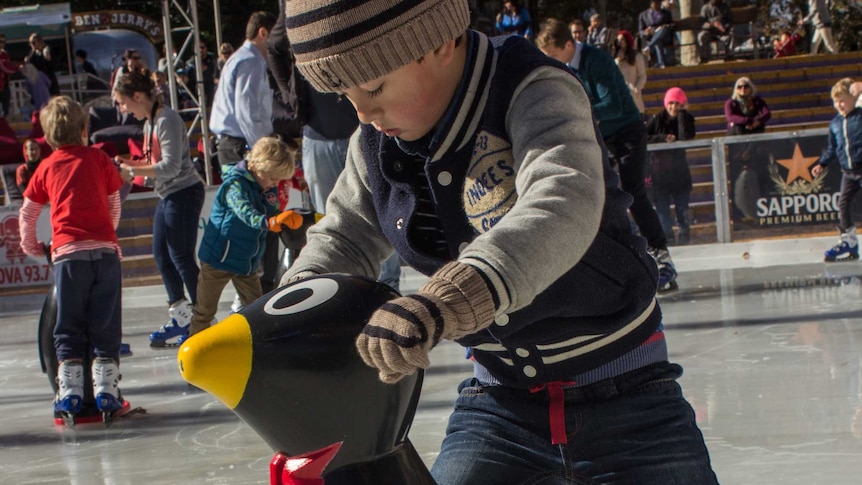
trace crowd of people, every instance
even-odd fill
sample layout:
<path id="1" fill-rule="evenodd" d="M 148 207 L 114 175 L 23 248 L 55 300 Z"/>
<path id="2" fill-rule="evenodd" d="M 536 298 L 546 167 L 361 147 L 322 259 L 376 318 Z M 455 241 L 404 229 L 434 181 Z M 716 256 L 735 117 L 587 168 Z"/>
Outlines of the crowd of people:
<path id="1" fill-rule="evenodd" d="M 409 15 L 392 12 L 387 1 L 366 1 L 361 24 L 348 13 L 327 9 L 323 0 L 282 3 L 280 15 L 256 11 L 249 17 L 242 46 L 220 45 L 217 57 L 202 44 L 199 67 L 166 52 L 158 67 L 179 66 L 187 74 L 202 71 L 222 180 L 197 253 L 195 248 L 205 186 L 191 159 L 184 121 L 166 102 L 164 72 L 148 70 L 135 49 L 127 49 L 110 85 L 118 109 L 143 122 L 143 160 L 113 156 L 86 144 L 86 114 L 80 104 L 55 92 L 50 50 L 35 36 L 27 63 L 48 80 L 41 116 L 51 154 L 43 158 L 38 144 L 27 142 L 22 173 L 21 245 L 28 254 L 43 257 L 46 247 L 36 240 L 35 222 L 43 205 L 51 205 L 53 256 L 60 310 L 55 331 L 59 389 L 53 410 L 74 416 L 83 396 L 83 342 L 90 340 L 96 357 L 91 370 L 99 410 L 115 412 L 124 402 L 118 386 L 121 326 L 118 226 L 122 186 L 139 176 L 160 198 L 153 219 L 153 255 L 165 286 L 168 322 L 150 334 L 151 347 L 180 344 L 212 324 L 221 291 L 232 280 L 244 305 L 273 288 L 329 272 L 347 272 L 391 282 L 396 289 L 402 261 L 430 278 L 416 294 L 395 298 L 375 312 L 356 341 L 358 355 L 389 384 L 430 365 L 428 352 L 444 338 L 469 347 L 476 375 L 464 382 L 432 474 L 439 483 L 533 483 L 547 476 L 570 480 L 577 475 L 631 483 L 717 483 L 700 430 L 677 382 L 682 367 L 669 362 L 657 294 L 678 288 L 669 246 L 689 243 L 691 176 L 684 149 L 670 147 L 647 153 L 647 144 L 691 140 L 697 132 L 686 92 L 677 86 L 666 90 L 662 111 L 647 117 L 642 99 L 648 61 L 660 67 L 674 65 L 672 18 L 664 2 L 653 1 L 639 17 L 637 33 L 609 28 L 599 14 L 570 22 L 548 18 L 536 26 L 528 10 L 514 0 L 505 1 L 495 27 L 508 37 L 494 40 L 470 28 L 466 0 L 419 1 Z M 274 87 L 301 120 L 302 162 L 315 211 L 328 215 L 309 230 L 307 246 L 278 282 L 271 273 L 280 230 L 298 227 L 297 215 L 278 205 L 277 187 L 296 172 L 295 143 L 273 132 Z M 822 167 L 838 158 L 844 171 L 843 205 L 858 192 L 862 154 L 858 83 L 843 81 L 831 91 L 838 112 Z M 740 77 L 725 107 L 729 136 L 763 132 L 771 116 L 750 78 Z M 701 47 L 733 35 L 729 9 L 721 0 L 710 0 L 702 12 Z M 842 213 L 842 241 L 834 256 L 859 255 L 849 209 Z M 574 448 L 590 455 L 590 466 L 574 472 Z M 731 155 L 731 173 L 747 170 L 745 153 Z M 100 291 L 105 305 L 89 305 L 89 291 Z M 87 71 L 86 52 L 78 52 L 80 69 Z M 87 183 L 84 197 L 69 184 Z M 831 32 L 819 34 L 830 51 Z M 824 18 L 808 15 L 803 22 L 822 23 Z M 619 442 L 635 443 L 620 455 Z M 509 448 L 518 448 L 520 460 L 512 460 Z M 10 64 L 0 55 L 0 75 Z"/>

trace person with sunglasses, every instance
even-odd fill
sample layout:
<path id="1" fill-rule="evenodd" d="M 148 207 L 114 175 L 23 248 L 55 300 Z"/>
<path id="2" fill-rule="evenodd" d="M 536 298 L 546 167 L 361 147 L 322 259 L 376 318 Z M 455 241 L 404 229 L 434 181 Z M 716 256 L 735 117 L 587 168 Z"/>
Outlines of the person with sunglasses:
<path id="1" fill-rule="evenodd" d="M 120 66 L 114 73 L 111 81 L 112 91 L 117 89 L 120 80 L 123 76 L 132 72 L 143 72 L 146 68 L 139 53 L 136 49 L 130 48 L 125 50 L 123 58 L 125 64 Z"/>
<path id="2" fill-rule="evenodd" d="M 728 144 L 729 173 L 730 181 L 734 183 L 735 205 L 741 209 L 744 220 L 754 218 L 752 199 L 756 200 L 760 193 L 768 189 L 769 174 L 765 156 L 759 156 L 758 142 Z M 725 102 L 725 115 L 727 122 L 727 136 L 764 133 L 771 116 L 770 110 L 765 100 L 757 94 L 757 90 L 750 78 L 744 76 L 737 79 L 731 97 Z M 739 198 L 748 193 L 745 201 Z M 747 190 L 742 190 L 743 185 L 748 186 Z M 738 184 L 740 190 L 736 190 Z"/>

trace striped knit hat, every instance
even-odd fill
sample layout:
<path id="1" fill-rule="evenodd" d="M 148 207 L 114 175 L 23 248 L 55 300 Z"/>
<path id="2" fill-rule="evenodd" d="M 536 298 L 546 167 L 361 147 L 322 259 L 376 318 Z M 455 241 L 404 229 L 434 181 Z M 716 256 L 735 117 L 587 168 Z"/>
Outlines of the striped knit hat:
<path id="1" fill-rule="evenodd" d="M 285 4 L 286 25 L 290 43 L 296 58 L 297 67 L 314 88 L 322 92 L 342 91 L 383 76 L 416 60 L 465 32 L 469 23 L 469 12 L 467 0 L 287 0 Z"/>

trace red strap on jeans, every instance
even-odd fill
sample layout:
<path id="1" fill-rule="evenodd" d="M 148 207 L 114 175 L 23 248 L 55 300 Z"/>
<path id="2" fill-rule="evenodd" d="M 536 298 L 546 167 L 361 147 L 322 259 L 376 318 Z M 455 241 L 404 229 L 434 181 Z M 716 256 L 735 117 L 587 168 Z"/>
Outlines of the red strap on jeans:
<path id="1" fill-rule="evenodd" d="M 549 419 L 552 444 L 568 444 L 565 422 L 565 397 L 563 387 L 577 384 L 572 381 L 569 382 L 561 381 L 551 382 L 530 389 L 530 393 L 536 393 L 547 389 L 549 396 Z"/>

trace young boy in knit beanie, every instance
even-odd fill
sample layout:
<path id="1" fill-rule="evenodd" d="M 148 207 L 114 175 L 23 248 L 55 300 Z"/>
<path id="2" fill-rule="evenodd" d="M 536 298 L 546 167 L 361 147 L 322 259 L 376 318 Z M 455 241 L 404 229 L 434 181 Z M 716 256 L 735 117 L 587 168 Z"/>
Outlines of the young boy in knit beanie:
<path id="1" fill-rule="evenodd" d="M 351 139 L 345 168 L 327 202 L 327 216 L 308 231 L 308 244 L 282 281 L 282 285 L 310 275 L 341 271 L 373 278 L 394 249 L 405 263 L 430 277 L 418 293 L 392 300 L 376 310 L 355 344 L 365 363 L 378 369 L 381 381 L 392 383 L 430 365 L 429 351 L 444 338 L 473 349 L 475 376 L 464 381 L 432 474 L 439 484 L 519 484 L 579 480 L 647 484 L 717 484 L 695 416 L 676 382 L 682 367 L 669 363 L 656 294 L 657 270 L 643 239 L 632 234 L 625 210 L 632 199 L 618 189 L 619 179 L 608 164 L 584 89 L 565 66 L 549 58 L 520 36 L 492 39 L 468 29 L 469 13 L 467 0 L 371 0 L 355 4 L 320 0 L 286 1 L 286 27 L 299 70 L 316 90 L 342 94 L 354 105 L 362 124 Z"/>

